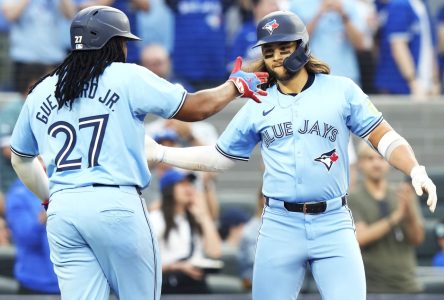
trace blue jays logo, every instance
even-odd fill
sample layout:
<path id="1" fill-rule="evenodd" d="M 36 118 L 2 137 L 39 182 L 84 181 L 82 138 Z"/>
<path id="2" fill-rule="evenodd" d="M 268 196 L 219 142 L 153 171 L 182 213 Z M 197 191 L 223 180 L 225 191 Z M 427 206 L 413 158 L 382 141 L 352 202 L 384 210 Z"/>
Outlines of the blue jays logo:
<path id="1" fill-rule="evenodd" d="M 275 19 L 271 21 L 270 21 L 263 26 L 262 29 L 264 29 L 268 31 L 270 35 L 274 32 L 273 31 L 279 27 L 279 25 Z"/>
<path id="2" fill-rule="evenodd" d="M 334 149 L 330 151 L 322 154 L 321 156 L 315 159 L 315 161 L 317 161 L 323 163 L 327 169 L 329 171 L 334 162 L 336 162 L 339 158 L 339 157 L 336 152 L 336 149 Z"/>

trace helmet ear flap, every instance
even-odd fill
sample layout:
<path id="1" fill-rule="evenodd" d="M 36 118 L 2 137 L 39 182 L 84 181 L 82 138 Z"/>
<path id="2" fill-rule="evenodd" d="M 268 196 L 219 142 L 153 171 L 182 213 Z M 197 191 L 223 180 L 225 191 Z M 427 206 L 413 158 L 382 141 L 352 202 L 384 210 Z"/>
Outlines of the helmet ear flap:
<path id="1" fill-rule="evenodd" d="M 310 51 L 308 45 L 304 45 L 300 39 L 299 41 L 297 41 L 298 46 L 294 52 L 283 61 L 283 65 L 287 71 L 291 73 L 295 73 L 299 71 L 308 62 L 310 55 Z"/>

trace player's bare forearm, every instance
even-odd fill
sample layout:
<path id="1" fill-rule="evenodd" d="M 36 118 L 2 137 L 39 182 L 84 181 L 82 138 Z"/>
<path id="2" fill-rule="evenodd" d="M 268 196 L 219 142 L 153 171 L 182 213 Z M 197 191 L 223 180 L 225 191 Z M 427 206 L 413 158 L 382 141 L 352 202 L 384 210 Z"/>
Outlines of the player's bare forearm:
<path id="1" fill-rule="evenodd" d="M 203 120 L 213 115 L 221 110 L 229 103 L 239 95 L 239 93 L 233 83 L 227 81 L 223 84 L 217 87 L 196 92 L 197 93 L 189 93 L 180 111 L 175 115 L 175 119 L 189 122 Z"/>
<path id="2" fill-rule="evenodd" d="M 390 156 L 391 157 L 386 158 L 389 163 L 394 167 L 404 173 L 405 175 L 410 176 L 410 173 L 413 168 L 418 165 L 416 158 L 410 146 L 408 145 L 400 145 L 394 149 Z M 373 130 L 369 137 L 369 141 L 375 149 L 378 149 L 379 144 L 383 136 L 390 131 L 394 129 L 385 121 Z"/>
<path id="3" fill-rule="evenodd" d="M 394 149 L 393 152 L 388 160 L 388 161 L 392 166 L 401 171 L 405 174 L 405 175 L 410 176 L 411 171 L 414 167 L 419 165 L 411 147 L 407 145 L 401 145 Z"/>
<path id="4" fill-rule="evenodd" d="M 11 156 L 11 161 L 12 165 L 18 176 L 21 180 L 28 188 L 31 191 L 42 201 L 49 198 L 49 185 L 48 178 L 45 172 L 43 167 L 37 158 L 24 158 L 12 153 Z"/>
<path id="5" fill-rule="evenodd" d="M 433 182 L 429 177 L 424 166 L 419 165 L 414 153 L 408 142 L 401 136 L 394 131 L 388 123 L 384 121 L 373 130 L 368 138 L 369 141 L 378 152 L 394 167 L 411 177 L 413 186 L 417 195 L 422 196 L 424 191 L 428 194 L 427 203 L 431 212 L 434 212 L 437 202 L 436 187 Z"/>

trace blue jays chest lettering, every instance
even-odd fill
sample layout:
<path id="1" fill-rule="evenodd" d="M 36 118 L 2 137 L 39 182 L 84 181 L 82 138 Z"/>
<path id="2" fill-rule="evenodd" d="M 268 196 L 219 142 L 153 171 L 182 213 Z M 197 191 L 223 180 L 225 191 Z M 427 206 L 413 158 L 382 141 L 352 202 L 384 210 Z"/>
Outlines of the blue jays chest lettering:
<path id="1" fill-rule="evenodd" d="M 262 143 L 268 148 L 275 143 L 277 143 L 282 139 L 288 137 L 292 137 L 296 135 L 304 136 L 309 135 L 313 135 L 323 139 L 326 139 L 333 144 L 337 139 L 339 131 L 335 126 L 321 120 L 304 119 L 296 125 L 290 121 L 280 122 L 272 125 L 268 125 L 261 133 Z M 335 149 L 330 150 L 330 151 L 323 153 L 318 157 L 314 158 L 314 160 L 323 164 L 327 169 L 329 171 L 333 163 L 337 161 L 339 157 Z M 263 111 L 262 114 L 265 117 L 273 111 L 275 107 Z"/>

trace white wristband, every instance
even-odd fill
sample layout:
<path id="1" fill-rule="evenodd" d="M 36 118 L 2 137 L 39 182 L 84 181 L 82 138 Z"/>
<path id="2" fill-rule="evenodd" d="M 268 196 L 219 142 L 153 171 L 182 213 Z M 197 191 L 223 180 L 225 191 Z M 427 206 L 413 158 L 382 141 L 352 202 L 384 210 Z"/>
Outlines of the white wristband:
<path id="1" fill-rule="evenodd" d="M 408 142 L 401 136 L 396 132 L 392 130 L 384 134 L 382 138 L 380 140 L 378 144 L 377 148 L 380 154 L 388 161 L 392 152 L 398 147 L 398 146 L 403 145 L 409 146 Z"/>

